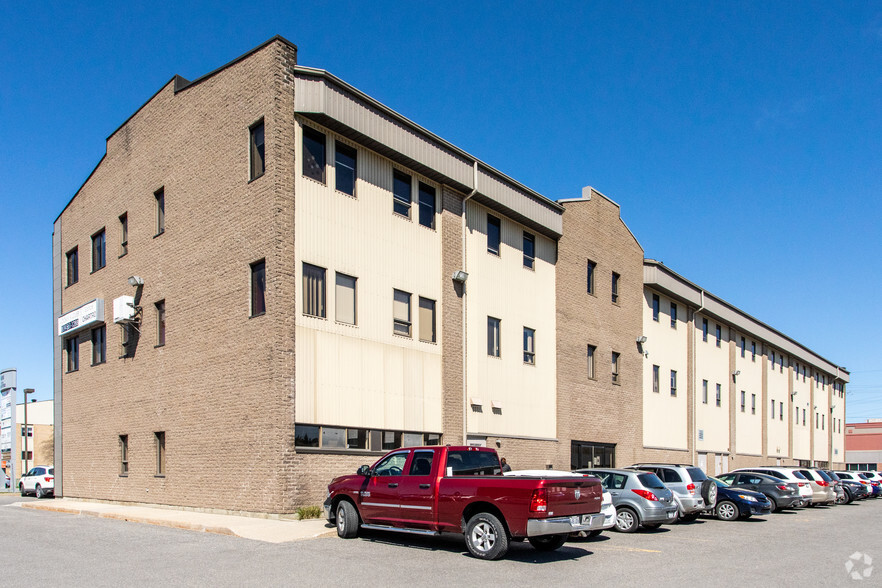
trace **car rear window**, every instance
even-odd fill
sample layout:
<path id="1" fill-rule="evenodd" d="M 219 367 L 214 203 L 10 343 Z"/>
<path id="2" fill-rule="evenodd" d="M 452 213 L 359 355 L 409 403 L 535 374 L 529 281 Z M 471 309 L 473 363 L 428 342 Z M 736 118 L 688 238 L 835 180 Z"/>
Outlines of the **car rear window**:
<path id="1" fill-rule="evenodd" d="M 54 475 L 54 468 L 50 468 L 48 472 L 50 476 L 51 475 Z"/>
<path id="2" fill-rule="evenodd" d="M 697 467 L 690 467 L 686 469 L 693 482 L 700 482 L 708 479 L 704 471 Z"/>
<path id="3" fill-rule="evenodd" d="M 496 453 L 489 451 L 452 451 L 448 453 L 447 464 L 447 475 L 472 475 L 476 476 L 485 475 L 497 475 L 501 474 L 501 467 Z"/>
<path id="4" fill-rule="evenodd" d="M 808 478 L 800 472 L 798 471 L 792 471 L 793 475 L 798 479 L 804 480 L 808 480 Z"/>
<path id="5" fill-rule="evenodd" d="M 665 487 L 661 480 L 656 474 L 652 473 L 644 473 L 642 474 L 638 474 L 637 477 L 644 487 L 648 488 L 657 489 L 664 489 Z"/>
<path id="6" fill-rule="evenodd" d="M 831 480 L 836 481 L 841 481 L 841 478 L 834 472 L 825 472 L 830 478 Z"/>
<path id="7" fill-rule="evenodd" d="M 682 482 L 682 478 L 676 471 L 668 469 L 662 469 L 661 471 L 663 482 L 673 483 L 677 483 Z"/>
<path id="8" fill-rule="evenodd" d="M 823 480 L 829 482 L 834 480 L 825 472 L 821 470 L 816 470 L 816 472 L 822 479 Z"/>

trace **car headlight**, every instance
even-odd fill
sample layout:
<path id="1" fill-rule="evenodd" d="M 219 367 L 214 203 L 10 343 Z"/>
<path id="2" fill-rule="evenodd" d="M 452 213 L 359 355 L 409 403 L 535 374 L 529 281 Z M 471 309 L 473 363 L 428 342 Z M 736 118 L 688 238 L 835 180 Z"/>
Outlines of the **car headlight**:
<path id="1" fill-rule="evenodd" d="M 746 501 L 751 502 L 759 502 L 756 498 L 752 496 L 739 494 L 738 497 Z"/>

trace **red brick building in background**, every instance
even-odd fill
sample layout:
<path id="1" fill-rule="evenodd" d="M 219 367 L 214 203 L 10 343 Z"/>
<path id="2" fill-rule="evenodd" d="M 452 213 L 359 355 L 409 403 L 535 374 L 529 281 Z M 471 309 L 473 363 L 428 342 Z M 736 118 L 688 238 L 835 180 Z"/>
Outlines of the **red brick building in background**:
<path id="1" fill-rule="evenodd" d="M 863 423 L 846 423 L 845 440 L 846 462 L 849 470 L 878 470 L 882 465 L 882 419 L 868 419 Z"/>

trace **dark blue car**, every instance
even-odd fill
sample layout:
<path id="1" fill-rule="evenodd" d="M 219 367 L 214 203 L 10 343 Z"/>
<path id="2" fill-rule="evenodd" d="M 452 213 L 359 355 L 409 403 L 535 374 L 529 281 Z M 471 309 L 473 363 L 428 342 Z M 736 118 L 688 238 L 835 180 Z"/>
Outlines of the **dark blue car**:
<path id="1" fill-rule="evenodd" d="M 714 481 L 718 488 L 717 502 L 712 514 L 721 520 L 729 521 L 741 518 L 748 518 L 754 515 L 768 515 L 773 511 L 772 504 L 764 494 L 732 486 L 718 479 L 711 477 L 710 479 Z"/>

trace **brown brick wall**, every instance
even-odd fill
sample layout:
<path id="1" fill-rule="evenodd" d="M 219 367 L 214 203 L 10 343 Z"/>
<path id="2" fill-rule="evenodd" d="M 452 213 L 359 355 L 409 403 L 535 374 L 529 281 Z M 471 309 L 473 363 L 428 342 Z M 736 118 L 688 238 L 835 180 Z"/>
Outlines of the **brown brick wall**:
<path id="1" fill-rule="evenodd" d="M 441 273 L 440 279 L 443 287 L 442 297 L 442 422 L 444 443 L 455 444 L 463 444 L 464 374 L 463 351 L 463 298 L 465 286 L 454 282 L 451 277 L 455 271 L 464 269 L 463 254 L 463 221 L 464 215 L 463 196 L 445 186 L 442 191 L 441 222 L 442 254 Z"/>

